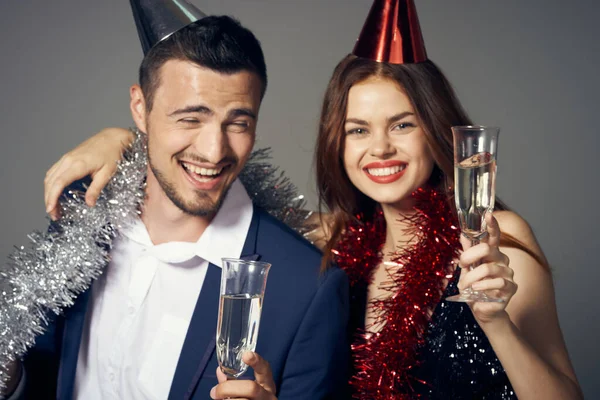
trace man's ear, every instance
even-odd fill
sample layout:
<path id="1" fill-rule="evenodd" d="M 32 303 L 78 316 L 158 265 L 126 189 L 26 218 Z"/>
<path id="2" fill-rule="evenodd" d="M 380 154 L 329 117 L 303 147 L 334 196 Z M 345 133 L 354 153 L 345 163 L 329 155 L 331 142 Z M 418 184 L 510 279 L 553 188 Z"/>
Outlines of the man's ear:
<path id="1" fill-rule="evenodd" d="M 138 129 L 143 132 L 147 133 L 147 121 L 146 104 L 144 96 L 141 87 L 137 84 L 130 87 L 130 108 L 132 115 L 132 117 Z"/>

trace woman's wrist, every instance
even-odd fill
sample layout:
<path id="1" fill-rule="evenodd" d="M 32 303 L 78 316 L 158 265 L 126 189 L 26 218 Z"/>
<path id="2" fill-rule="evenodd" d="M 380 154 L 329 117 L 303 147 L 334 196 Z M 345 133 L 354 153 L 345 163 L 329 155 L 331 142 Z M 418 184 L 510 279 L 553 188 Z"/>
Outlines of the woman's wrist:
<path id="1" fill-rule="evenodd" d="M 111 128 L 106 128 L 101 131 L 103 135 L 104 135 L 114 141 L 114 136 L 118 137 L 119 141 L 125 149 L 129 146 L 134 142 L 136 138 L 136 134 L 132 130 L 118 127 L 109 127 Z"/>
<path id="2" fill-rule="evenodd" d="M 507 312 L 504 309 L 502 312 L 486 321 L 477 320 L 477 321 L 487 337 L 491 340 L 490 336 L 498 336 L 500 337 L 505 335 L 514 329 L 515 327 Z"/>

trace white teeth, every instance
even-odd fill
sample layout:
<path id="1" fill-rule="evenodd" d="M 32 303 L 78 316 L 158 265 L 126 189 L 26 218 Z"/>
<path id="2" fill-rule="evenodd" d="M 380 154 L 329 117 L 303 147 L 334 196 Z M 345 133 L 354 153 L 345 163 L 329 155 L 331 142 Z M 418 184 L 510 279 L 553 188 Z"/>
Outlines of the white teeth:
<path id="1" fill-rule="evenodd" d="M 367 171 L 370 175 L 377 176 L 387 176 L 395 174 L 405 169 L 406 168 L 406 164 L 403 165 L 390 167 L 382 168 L 373 168 L 367 169 Z"/>
<path id="2" fill-rule="evenodd" d="M 194 165 L 183 162 L 182 161 L 182 166 L 189 171 L 202 176 L 215 176 L 221 173 L 223 169 L 224 168 L 215 169 L 201 168 Z"/>

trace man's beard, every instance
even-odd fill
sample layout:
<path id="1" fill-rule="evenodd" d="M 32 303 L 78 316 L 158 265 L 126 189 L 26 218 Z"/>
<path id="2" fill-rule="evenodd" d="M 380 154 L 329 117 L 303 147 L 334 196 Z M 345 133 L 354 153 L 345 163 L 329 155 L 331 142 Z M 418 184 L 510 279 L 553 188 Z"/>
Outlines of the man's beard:
<path id="1" fill-rule="evenodd" d="M 167 179 L 154 165 L 148 150 L 148 159 L 151 170 L 162 189 L 167 196 L 179 209 L 188 214 L 193 216 L 208 217 L 214 216 L 220 208 L 231 186 L 231 183 L 224 187 L 217 200 L 213 202 L 208 193 L 200 190 L 195 190 L 197 201 L 186 201 L 177 191 L 174 184 Z"/>

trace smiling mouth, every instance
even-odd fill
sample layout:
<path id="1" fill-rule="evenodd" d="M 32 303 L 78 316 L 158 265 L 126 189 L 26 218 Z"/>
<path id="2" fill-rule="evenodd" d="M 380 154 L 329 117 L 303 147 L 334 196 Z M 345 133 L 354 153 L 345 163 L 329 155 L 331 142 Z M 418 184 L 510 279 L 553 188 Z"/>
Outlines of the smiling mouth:
<path id="1" fill-rule="evenodd" d="M 374 176 L 381 177 L 389 176 L 397 174 L 402 171 L 406 168 L 407 164 L 402 164 L 404 165 L 398 165 L 390 167 L 378 168 L 370 168 L 366 169 L 366 172 L 370 175 Z"/>
<path id="2" fill-rule="evenodd" d="M 181 165 L 191 178 L 198 182 L 203 183 L 209 182 L 214 180 L 222 176 L 224 171 L 226 171 L 229 167 L 229 165 L 223 167 L 215 168 L 203 168 L 186 162 L 180 161 Z"/>

